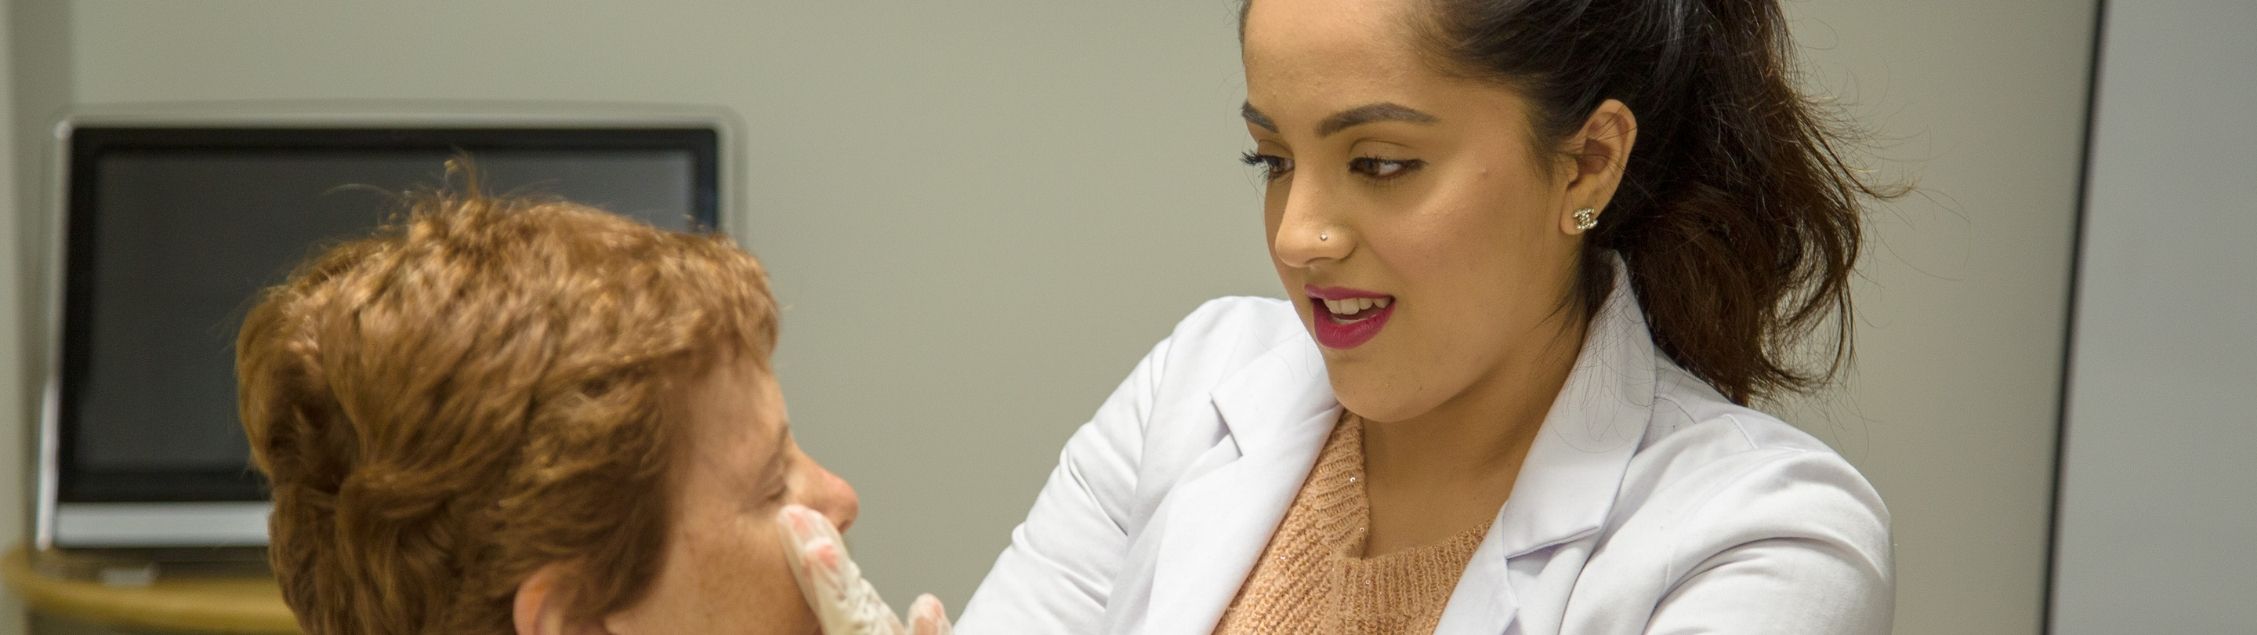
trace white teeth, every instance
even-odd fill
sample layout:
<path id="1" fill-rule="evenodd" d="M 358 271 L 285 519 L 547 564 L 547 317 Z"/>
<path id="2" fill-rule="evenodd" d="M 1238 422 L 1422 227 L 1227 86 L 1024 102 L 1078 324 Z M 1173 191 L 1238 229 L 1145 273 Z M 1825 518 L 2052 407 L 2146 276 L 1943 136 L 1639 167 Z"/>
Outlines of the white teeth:
<path id="1" fill-rule="evenodd" d="M 1382 310 L 1391 304 L 1392 299 L 1384 297 L 1376 298 L 1365 297 L 1335 300 L 1327 299 L 1321 301 L 1329 312 L 1335 315 L 1344 316 L 1356 314 L 1377 308 Z"/>

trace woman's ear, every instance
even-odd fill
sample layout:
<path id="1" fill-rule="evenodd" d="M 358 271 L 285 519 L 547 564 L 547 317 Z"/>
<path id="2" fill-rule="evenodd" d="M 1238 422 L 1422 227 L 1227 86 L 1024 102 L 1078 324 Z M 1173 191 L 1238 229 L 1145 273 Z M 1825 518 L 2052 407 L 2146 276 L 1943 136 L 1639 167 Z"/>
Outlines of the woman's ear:
<path id="1" fill-rule="evenodd" d="M 551 563 L 541 567 L 519 584 L 513 602 L 513 620 L 516 635 L 616 635 L 606 628 L 601 620 L 577 619 L 572 616 L 572 598 L 567 590 L 573 568 L 563 563 Z"/>
<path id="2" fill-rule="evenodd" d="M 1608 99 L 1592 111 L 1581 129 L 1570 136 L 1564 149 L 1573 160 L 1566 191 L 1568 208 L 1560 212 L 1561 227 L 1569 233 L 1580 233 L 1573 211 L 1584 208 L 1592 208 L 1602 215 L 1622 179 L 1636 138 L 1637 126 L 1634 114 L 1620 100 Z"/>

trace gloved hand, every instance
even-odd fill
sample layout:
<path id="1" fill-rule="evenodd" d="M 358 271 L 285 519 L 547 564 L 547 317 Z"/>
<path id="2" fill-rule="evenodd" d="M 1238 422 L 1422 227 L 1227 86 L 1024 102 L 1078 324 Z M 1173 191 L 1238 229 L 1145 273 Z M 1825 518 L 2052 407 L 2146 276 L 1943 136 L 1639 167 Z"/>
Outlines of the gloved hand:
<path id="1" fill-rule="evenodd" d="M 906 627 L 859 572 L 859 568 L 848 556 L 843 541 L 829 520 L 814 510 L 798 505 L 787 505 L 777 516 L 788 560 L 803 595 L 815 614 L 825 635 L 950 635 L 952 627 L 938 599 L 929 594 L 919 596 L 910 607 L 909 621 Z"/>

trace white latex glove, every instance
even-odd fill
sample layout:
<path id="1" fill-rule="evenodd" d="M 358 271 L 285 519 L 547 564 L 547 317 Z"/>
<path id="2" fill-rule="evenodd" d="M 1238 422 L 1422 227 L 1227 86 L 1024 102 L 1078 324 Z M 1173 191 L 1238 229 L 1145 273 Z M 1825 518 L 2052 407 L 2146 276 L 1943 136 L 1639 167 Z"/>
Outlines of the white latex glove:
<path id="1" fill-rule="evenodd" d="M 814 510 L 798 505 L 787 505 L 777 516 L 788 560 L 803 595 L 817 617 L 825 635 L 950 635 L 952 627 L 939 600 L 930 594 L 921 595 L 911 604 L 908 625 L 904 625 L 861 574 L 857 565 L 849 558 L 843 541 L 829 520 Z"/>

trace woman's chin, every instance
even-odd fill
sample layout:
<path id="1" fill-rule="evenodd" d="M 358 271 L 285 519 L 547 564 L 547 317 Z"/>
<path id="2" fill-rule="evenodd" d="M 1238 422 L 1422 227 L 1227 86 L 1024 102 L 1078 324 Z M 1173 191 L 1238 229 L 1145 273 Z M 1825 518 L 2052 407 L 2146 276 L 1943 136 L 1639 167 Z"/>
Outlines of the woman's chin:
<path id="1" fill-rule="evenodd" d="M 1415 415 L 1412 408 L 1402 402 L 1372 397 L 1382 391 L 1362 389 L 1352 385 L 1345 385 L 1336 379 L 1333 384 L 1337 400 L 1345 410 L 1367 421 L 1378 423 L 1394 422 L 1408 419 Z"/>

